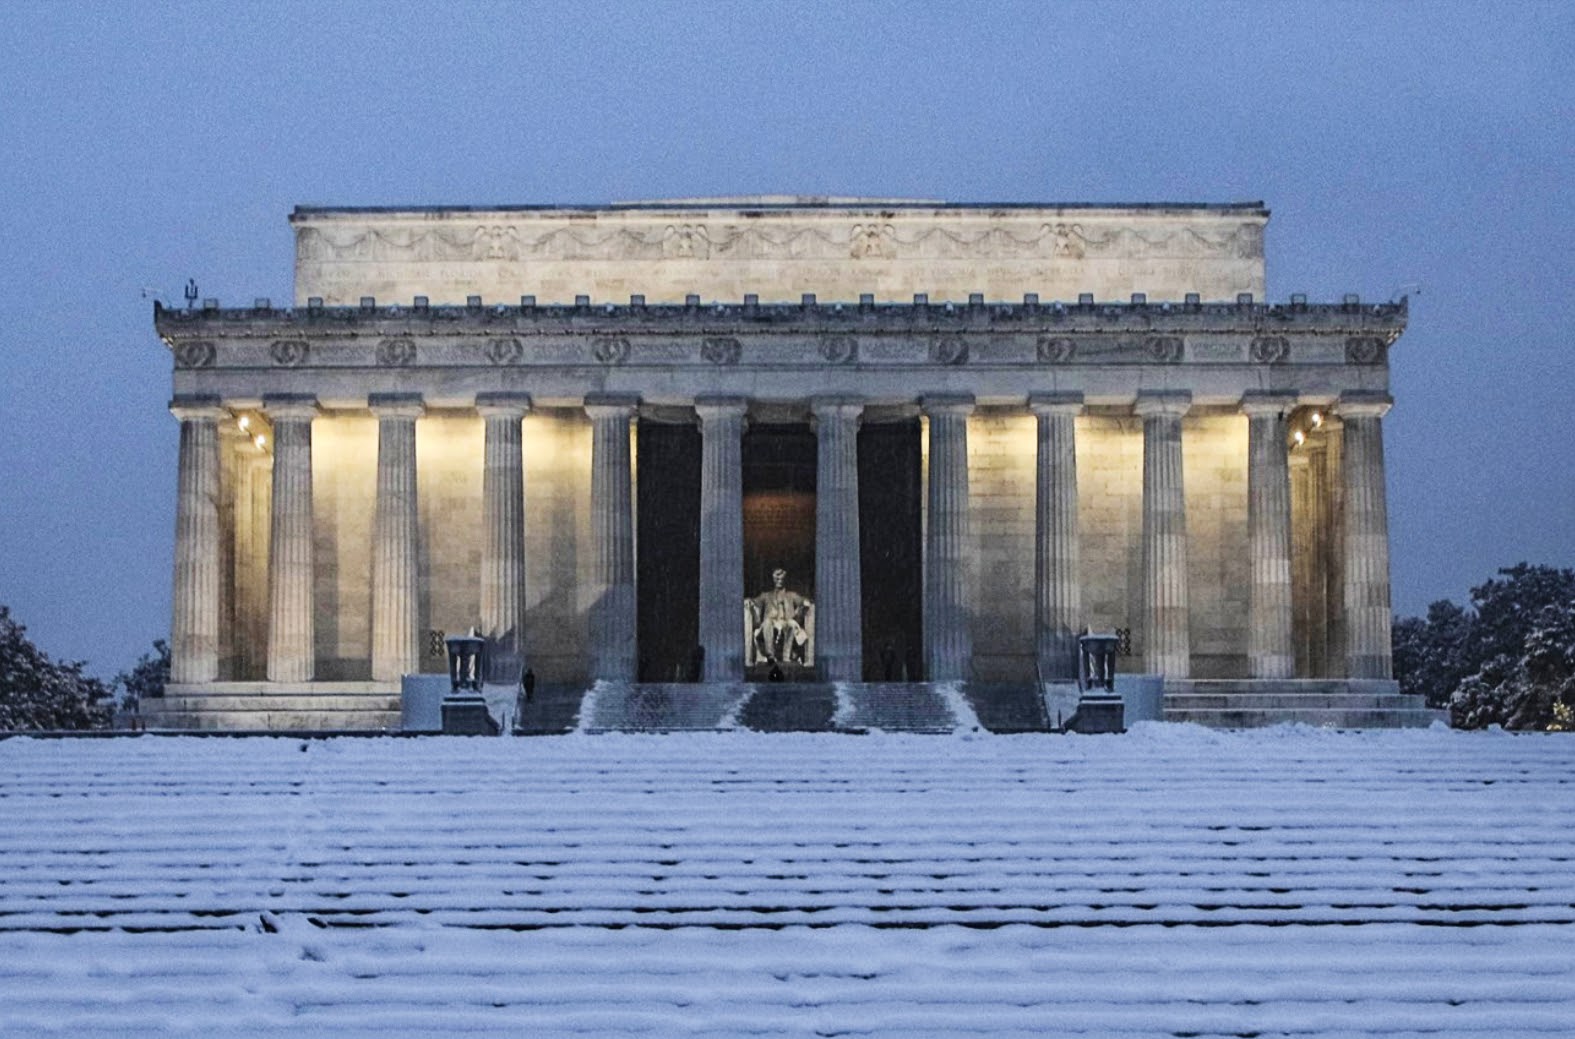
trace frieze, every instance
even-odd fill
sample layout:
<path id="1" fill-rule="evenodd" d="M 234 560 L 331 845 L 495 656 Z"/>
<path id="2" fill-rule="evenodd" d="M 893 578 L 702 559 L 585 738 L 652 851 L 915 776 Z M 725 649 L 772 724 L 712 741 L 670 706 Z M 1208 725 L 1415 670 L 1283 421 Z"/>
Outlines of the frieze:
<path id="1" fill-rule="evenodd" d="M 1280 364 L 1286 361 L 1289 355 L 1289 343 L 1285 336 L 1258 336 L 1252 340 L 1249 350 L 1249 356 L 1253 362 L 1264 364 Z"/>
<path id="2" fill-rule="evenodd" d="M 306 363 L 309 353 L 309 346 L 307 341 L 299 339 L 274 340 L 270 345 L 269 352 L 274 364 L 281 367 L 298 367 Z"/>
<path id="3" fill-rule="evenodd" d="M 492 365 L 507 366 L 520 364 L 523 354 L 523 349 L 519 340 L 514 338 L 492 337 L 486 340 L 482 348 L 482 354 Z"/>
<path id="4" fill-rule="evenodd" d="M 610 366 L 621 365 L 627 361 L 630 353 L 630 344 L 628 339 L 623 337 L 599 336 L 593 340 L 592 355 L 599 363 Z"/>
<path id="5" fill-rule="evenodd" d="M 1167 364 L 1180 362 L 1184 352 L 1184 344 L 1182 338 L 1177 336 L 1150 336 L 1144 342 L 1144 350 L 1154 361 Z"/>
<path id="6" fill-rule="evenodd" d="M 182 342 L 173 349 L 176 368 L 204 368 L 213 366 L 216 356 L 216 345 L 211 341 L 198 340 Z"/>
<path id="7" fill-rule="evenodd" d="M 446 224 L 440 227 L 389 224 L 346 228 L 303 226 L 297 232 L 297 260 L 303 262 L 598 261 L 672 259 L 948 259 L 1080 259 L 1104 257 L 1144 257 L 1258 259 L 1263 255 L 1262 224 L 1246 221 L 1231 227 L 1203 230 L 1190 225 L 1148 227 L 1094 220 L 1044 222 L 1027 228 L 1018 223 L 857 223 L 834 229 L 816 222 L 676 223 L 609 227 L 523 225 L 515 223 Z"/>
<path id="8" fill-rule="evenodd" d="M 1076 357 L 1076 343 L 1070 337 L 1060 336 L 1038 336 L 1036 342 L 1036 356 L 1041 363 L 1062 364 L 1070 362 Z"/>
<path id="9" fill-rule="evenodd" d="M 1346 363 L 1366 365 L 1380 363 L 1384 360 L 1385 344 L 1381 338 L 1370 336 L 1353 336 L 1346 339 Z"/>
<path id="10" fill-rule="evenodd" d="M 387 367 L 405 367 L 415 362 L 417 350 L 414 340 L 408 337 L 398 337 L 381 340 L 376 348 L 376 360 L 379 365 Z"/>
<path id="11" fill-rule="evenodd" d="M 959 365 L 967 362 L 969 355 L 968 341 L 960 335 L 935 336 L 931 341 L 930 358 L 933 362 L 946 365 Z"/>
<path id="12" fill-rule="evenodd" d="M 858 346 L 856 337 L 849 335 L 824 335 L 819 338 L 817 345 L 819 355 L 827 362 L 833 364 L 844 364 L 851 363 L 857 358 Z"/>
<path id="13" fill-rule="evenodd" d="M 736 337 L 707 337 L 702 341 L 701 356 L 711 363 L 724 366 L 737 364 L 742 351 L 742 344 Z"/>

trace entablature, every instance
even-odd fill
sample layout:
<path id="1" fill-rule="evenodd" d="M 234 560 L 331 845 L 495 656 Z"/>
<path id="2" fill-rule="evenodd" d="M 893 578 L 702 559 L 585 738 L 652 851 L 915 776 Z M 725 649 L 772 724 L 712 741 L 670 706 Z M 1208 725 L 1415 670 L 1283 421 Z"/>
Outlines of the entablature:
<path id="1" fill-rule="evenodd" d="M 1387 388 L 1387 351 L 1406 326 L 1405 303 L 1365 305 L 1351 299 L 1337 304 L 1185 303 L 999 302 L 876 304 L 872 302 L 765 305 L 754 302 L 646 306 L 637 300 L 627 305 L 513 305 L 316 307 L 155 310 L 155 327 L 174 355 L 177 391 L 242 396 L 308 391 L 330 400 L 351 401 L 382 392 L 418 391 L 437 402 L 525 384 L 544 399 L 575 400 L 589 393 L 635 393 L 645 400 L 680 402 L 702 392 L 738 393 L 756 399 L 792 400 L 813 393 L 856 393 L 872 399 L 902 400 L 918 392 L 970 392 L 982 400 L 1020 400 L 1028 391 L 1083 391 L 1091 401 L 1127 402 L 1140 387 L 1186 389 L 1200 401 L 1231 402 L 1250 390 L 1275 390 L 1315 395 Z"/>

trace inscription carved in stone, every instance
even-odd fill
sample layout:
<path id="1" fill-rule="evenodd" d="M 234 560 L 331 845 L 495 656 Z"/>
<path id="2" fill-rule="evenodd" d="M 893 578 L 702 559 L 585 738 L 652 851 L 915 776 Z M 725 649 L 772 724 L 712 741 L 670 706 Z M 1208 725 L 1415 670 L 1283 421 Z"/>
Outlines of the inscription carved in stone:
<path id="1" fill-rule="evenodd" d="M 175 365 L 180 368 L 203 368 L 212 366 L 216 357 L 216 347 L 212 341 L 189 341 L 179 344 L 174 351 Z"/>
<path id="2" fill-rule="evenodd" d="M 1182 338 L 1178 336 L 1149 336 L 1144 343 L 1144 347 L 1149 356 L 1155 361 L 1162 363 L 1178 363 L 1182 358 L 1184 350 L 1184 344 Z"/>
<path id="3" fill-rule="evenodd" d="M 488 338 L 482 350 L 483 356 L 492 364 L 500 366 L 517 365 L 523 356 L 523 348 L 519 340 L 512 338 L 494 337 Z"/>
<path id="4" fill-rule="evenodd" d="M 275 365 L 283 367 L 296 367 L 305 363 L 309 353 L 308 343 L 304 340 L 276 340 L 270 344 L 270 355 Z"/>
<path id="5" fill-rule="evenodd" d="M 851 335 L 826 335 L 821 337 L 818 343 L 818 352 L 828 362 L 834 364 L 850 363 L 857 355 L 857 339 Z"/>
<path id="6" fill-rule="evenodd" d="M 1070 337 L 1039 336 L 1036 341 L 1036 352 L 1039 361 L 1043 363 L 1066 363 L 1072 361 L 1077 351 L 1075 343 Z"/>
<path id="7" fill-rule="evenodd" d="M 733 365 L 738 362 L 741 352 L 741 341 L 733 337 L 706 337 L 702 343 L 701 354 L 705 360 L 718 365 Z"/>
<path id="8" fill-rule="evenodd" d="M 620 365 L 626 362 L 630 353 L 630 344 L 628 338 L 605 336 L 595 338 L 592 348 L 592 355 L 600 363 L 606 365 Z"/>
<path id="9" fill-rule="evenodd" d="M 1272 364 L 1283 363 L 1289 356 L 1289 343 L 1287 338 L 1282 336 L 1260 336 L 1253 339 L 1250 346 L 1250 357 L 1255 363 Z"/>
<path id="10" fill-rule="evenodd" d="M 1383 362 L 1384 344 L 1380 338 L 1369 336 L 1353 336 L 1346 339 L 1346 362 L 1354 364 L 1374 364 Z"/>
<path id="11" fill-rule="evenodd" d="M 388 367 L 404 367 L 414 362 L 417 350 L 414 340 L 406 337 L 383 339 L 378 345 L 376 351 L 377 364 Z"/>

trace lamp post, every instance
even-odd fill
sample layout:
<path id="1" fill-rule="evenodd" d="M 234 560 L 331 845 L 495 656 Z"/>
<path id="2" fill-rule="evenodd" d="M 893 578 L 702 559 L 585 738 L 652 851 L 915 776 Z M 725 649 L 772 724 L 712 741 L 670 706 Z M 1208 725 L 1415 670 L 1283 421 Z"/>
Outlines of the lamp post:
<path id="1" fill-rule="evenodd" d="M 450 637 L 445 640 L 447 652 L 451 687 L 442 704 L 442 725 L 444 734 L 463 735 L 496 735 L 500 730 L 488 711 L 482 692 L 485 641 L 473 628 L 468 634 Z"/>

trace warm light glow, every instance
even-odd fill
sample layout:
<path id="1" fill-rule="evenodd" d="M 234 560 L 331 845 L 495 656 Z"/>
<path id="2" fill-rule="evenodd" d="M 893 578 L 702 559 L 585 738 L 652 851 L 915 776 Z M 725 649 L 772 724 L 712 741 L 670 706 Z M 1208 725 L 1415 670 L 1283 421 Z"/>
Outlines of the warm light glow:
<path id="1" fill-rule="evenodd" d="M 1321 427 L 1323 420 L 1323 415 L 1319 412 L 1313 412 L 1310 417 L 1310 424 L 1314 429 Z"/>
<path id="2" fill-rule="evenodd" d="M 266 437 L 259 433 L 254 439 L 255 446 L 259 449 L 263 449 L 267 442 Z"/>
<path id="3" fill-rule="evenodd" d="M 1293 438 L 1295 444 L 1299 446 L 1305 442 L 1306 436 L 1304 432 L 1300 430 L 1294 431 Z"/>
<path id="4" fill-rule="evenodd" d="M 249 429 L 251 422 L 250 417 L 246 415 L 242 415 L 238 420 L 238 426 L 240 430 L 245 431 Z"/>

